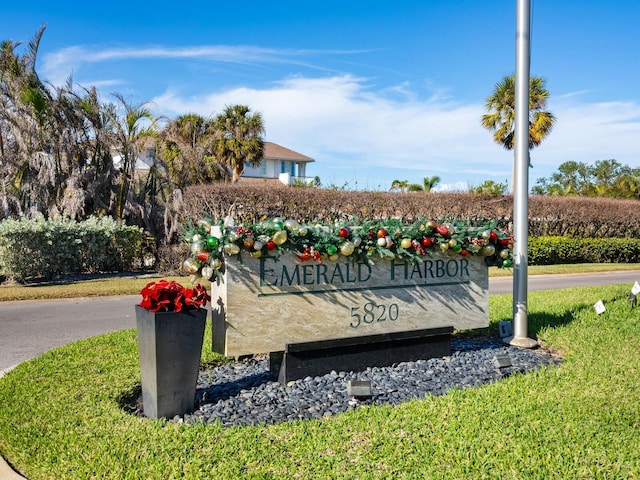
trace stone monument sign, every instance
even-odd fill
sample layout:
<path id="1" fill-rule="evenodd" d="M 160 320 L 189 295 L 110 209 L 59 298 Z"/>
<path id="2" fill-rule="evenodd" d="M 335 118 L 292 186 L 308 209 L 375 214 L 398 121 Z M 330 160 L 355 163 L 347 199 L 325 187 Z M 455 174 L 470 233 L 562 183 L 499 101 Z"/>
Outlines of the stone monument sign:
<path id="1" fill-rule="evenodd" d="M 226 262 L 223 276 L 212 281 L 213 349 L 227 356 L 235 356 L 284 351 L 285 345 L 318 340 L 340 339 L 398 332 L 406 332 L 452 326 L 458 330 L 488 327 L 488 269 L 483 257 L 443 253 L 429 256 L 418 262 L 405 262 L 397 260 L 378 260 L 375 264 L 355 262 L 353 258 L 340 256 L 336 261 L 300 261 L 292 255 L 233 258 Z"/>

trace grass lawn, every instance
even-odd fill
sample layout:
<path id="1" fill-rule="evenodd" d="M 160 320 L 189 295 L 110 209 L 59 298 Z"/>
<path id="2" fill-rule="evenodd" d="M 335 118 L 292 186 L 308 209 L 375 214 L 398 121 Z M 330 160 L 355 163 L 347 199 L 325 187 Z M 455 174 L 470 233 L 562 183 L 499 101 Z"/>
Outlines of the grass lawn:
<path id="1" fill-rule="evenodd" d="M 0 453 L 29 479 L 147 479 L 252 478 L 455 479 L 549 479 L 640 478 L 640 310 L 627 300 L 628 286 L 606 286 L 529 293 L 529 325 L 531 334 L 564 356 L 562 364 L 473 389 L 457 390 L 439 397 L 428 397 L 393 407 L 366 407 L 322 420 L 225 429 L 218 424 L 187 426 L 135 417 L 123 411 L 119 403 L 140 388 L 134 329 L 80 341 L 54 350 L 18 366 L 0 381 Z M 498 321 L 511 318 L 512 295 L 490 296 L 491 329 L 495 330 Z M 608 311 L 598 317 L 592 306 L 603 299 Z M 203 358 L 210 363 L 217 357 L 206 350 Z"/>

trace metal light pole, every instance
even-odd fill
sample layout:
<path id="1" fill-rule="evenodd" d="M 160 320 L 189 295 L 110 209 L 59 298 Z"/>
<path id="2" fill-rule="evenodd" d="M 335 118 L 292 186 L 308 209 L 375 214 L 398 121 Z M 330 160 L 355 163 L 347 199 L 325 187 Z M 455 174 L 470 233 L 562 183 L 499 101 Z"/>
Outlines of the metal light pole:
<path id="1" fill-rule="evenodd" d="M 513 304 L 513 336 L 504 339 L 505 343 L 526 348 L 532 348 L 538 345 L 536 341 L 528 337 L 527 300 L 528 230 L 529 120 L 530 48 L 530 0 L 517 0 L 516 15 L 516 55 L 515 108 L 515 149 L 514 206 L 513 211 L 515 244 L 514 249 Z"/>

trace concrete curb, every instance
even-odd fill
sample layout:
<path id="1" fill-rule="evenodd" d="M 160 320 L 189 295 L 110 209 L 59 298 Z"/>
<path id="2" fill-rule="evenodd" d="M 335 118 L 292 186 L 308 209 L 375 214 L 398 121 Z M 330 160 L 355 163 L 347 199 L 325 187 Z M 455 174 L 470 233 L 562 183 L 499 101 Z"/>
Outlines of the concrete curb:
<path id="1" fill-rule="evenodd" d="M 16 368 L 17 365 L 13 365 L 13 366 L 7 368 L 3 370 L 0 370 L 0 379 L 2 378 L 9 372 L 15 368 Z"/>
<path id="2" fill-rule="evenodd" d="M 0 455 L 0 480 L 25 480 L 25 478 L 13 470 Z"/>

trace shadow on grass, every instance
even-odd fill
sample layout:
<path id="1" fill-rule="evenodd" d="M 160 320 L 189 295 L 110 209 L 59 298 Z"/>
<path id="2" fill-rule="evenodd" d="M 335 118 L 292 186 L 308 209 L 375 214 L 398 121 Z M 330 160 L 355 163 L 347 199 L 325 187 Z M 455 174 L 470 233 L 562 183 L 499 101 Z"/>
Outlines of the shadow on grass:
<path id="1" fill-rule="evenodd" d="M 588 308 L 592 308 L 591 306 L 581 305 L 572 310 L 568 310 L 560 314 L 555 314 L 543 312 L 538 312 L 528 315 L 528 330 L 533 337 L 538 337 L 540 331 L 546 328 L 556 328 L 570 324 L 575 318 L 577 312 Z"/>
<path id="2" fill-rule="evenodd" d="M 139 414 L 142 410 L 142 389 L 141 384 L 137 383 L 131 390 L 124 392 L 117 399 L 117 405 L 127 413 L 134 414 Z"/>

